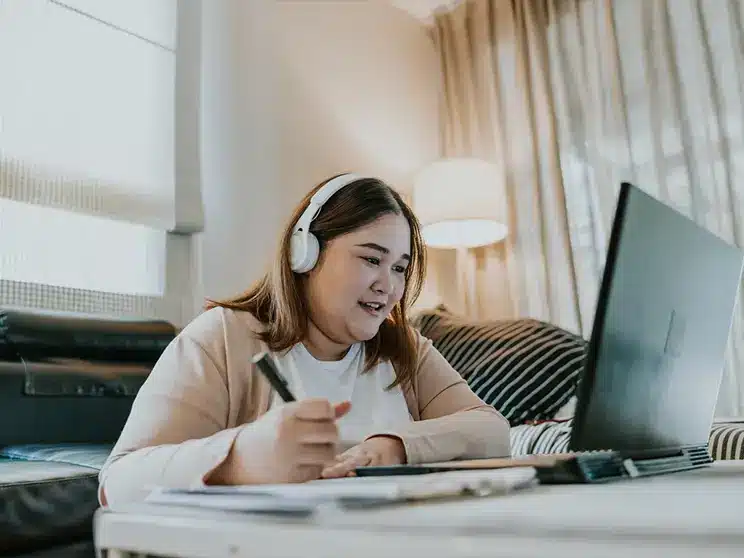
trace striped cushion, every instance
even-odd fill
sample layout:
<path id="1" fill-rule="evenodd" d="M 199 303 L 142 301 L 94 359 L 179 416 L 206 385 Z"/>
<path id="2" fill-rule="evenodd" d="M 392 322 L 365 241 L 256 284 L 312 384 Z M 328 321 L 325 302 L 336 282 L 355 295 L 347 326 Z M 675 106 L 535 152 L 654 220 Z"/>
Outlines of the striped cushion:
<path id="1" fill-rule="evenodd" d="M 713 459 L 720 460 L 727 460 L 744 459 L 744 423 L 740 422 L 734 423 L 724 423 L 718 423 L 713 425 L 709 442 L 709 450 Z"/>
<path id="2" fill-rule="evenodd" d="M 510 437 L 512 456 L 562 453 L 568 451 L 568 446 L 571 428 L 570 422 L 561 423 L 546 422 L 536 425 L 523 424 L 510 429 Z"/>
<path id="3" fill-rule="evenodd" d="M 529 420 L 550 419 L 573 395 L 586 353 L 586 341 L 559 327 L 533 319 L 474 322 L 451 314 L 441 307 L 418 315 L 413 322 L 425 337 L 429 338 L 443 356 L 467 381 L 476 394 L 499 411 L 515 426 Z"/>
<path id="4" fill-rule="evenodd" d="M 545 454 L 562 453 L 568 451 L 571 423 L 567 422 L 547 422 L 535 425 L 520 425 L 511 429 L 510 434 L 512 456 L 538 454 Z M 744 423 L 730 423 L 723 422 L 713 424 L 709 440 L 709 451 L 713 460 L 727 460 L 744 459 Z"/>

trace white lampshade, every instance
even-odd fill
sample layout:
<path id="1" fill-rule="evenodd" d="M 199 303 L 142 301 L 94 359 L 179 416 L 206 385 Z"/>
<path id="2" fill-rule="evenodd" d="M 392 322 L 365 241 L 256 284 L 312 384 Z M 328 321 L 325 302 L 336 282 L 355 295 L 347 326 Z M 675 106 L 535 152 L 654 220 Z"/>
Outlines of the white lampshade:
<path id="1" fill-rule="evenodd" d="M 413 188 L 413 203 L 415 212 L 422 225 L 422 232 L 426 245 L 437 248 L 472 248 L 499 242 L 507 236 L 508 230 L 506 226 L 504 192 L 501 175 L 495 165 L 478 159 L 456 158 L 438 161 L 428 166 L 416 176 Z"/>

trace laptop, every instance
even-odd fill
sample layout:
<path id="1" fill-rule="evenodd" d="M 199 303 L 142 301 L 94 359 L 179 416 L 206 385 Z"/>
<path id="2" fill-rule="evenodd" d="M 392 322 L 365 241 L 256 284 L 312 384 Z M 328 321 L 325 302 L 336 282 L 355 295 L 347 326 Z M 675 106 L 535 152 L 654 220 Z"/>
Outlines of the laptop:
<path id="1" fill-rule="evenodd" d="M 570 452 L 610 450 L 632 461 L 636 474 L 643 475 L 691 469 L 711 464 L 708 442 L 723 372 L 725 353 L 744 266 L 744 252 L 704 229 L 682 214 L 631 184 L 623 182 L 620 191 L 596 308 L 588 355 L 577 393 L 577 403 L 569 444 Z"/>
<path id="2" fill-rule="evenodd" d="M 577 391 L 577 402 L 567 454 L 417 465 L 359 467 L 356 471 L 359 476 L 418 474 L 460 469 L 531 465 L 537 467 L 539 480 L 546 483 L 581 482 L 602 482 L 616 478 L 644 476 L 703 467 L 711 463 L 708 442 L 723 372 L 725 353 L 744 267 L 744 251 L 731 245 L 632 184 L 622 182 L 597 301 L 587 360 Z"/>

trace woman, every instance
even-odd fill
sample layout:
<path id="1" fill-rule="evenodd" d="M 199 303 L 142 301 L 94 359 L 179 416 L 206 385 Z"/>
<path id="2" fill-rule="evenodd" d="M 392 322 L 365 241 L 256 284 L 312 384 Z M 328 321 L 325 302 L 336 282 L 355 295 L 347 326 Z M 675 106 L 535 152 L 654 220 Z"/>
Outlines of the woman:
<path id="1" fill-rule="evenodd" d="M 210 303 L 207 310 L 190 323 L 166 349 L 139 392 L 121 436 L 100 473 L 100 503 L 111 506 L 143 498 L 152 485 L 235 484 L 296 482 L 351 475 L 355 467 L 509 455 L 508 423 L 497 411 L 483 403 L 430 343 L 407 324 L 407 310 L 420 291 L 424 276 L 424 249 L 417 219 L 398 194 L 379 179 L 343 174 L 314 189 L 300 204 L 284 233 L 272 270 L 244 295 L 228 301 Z M 252 362 L 252 356 L 266 350 L 298 399 L 294 403 L 283 404 Z"/>

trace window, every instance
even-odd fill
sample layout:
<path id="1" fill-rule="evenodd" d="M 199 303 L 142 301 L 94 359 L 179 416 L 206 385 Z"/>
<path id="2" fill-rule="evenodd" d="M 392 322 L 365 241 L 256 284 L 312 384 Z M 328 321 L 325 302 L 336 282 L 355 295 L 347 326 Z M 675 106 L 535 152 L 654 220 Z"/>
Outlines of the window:
<path id="1" fill-rule="evenodd" d="M 143 225 L 128 223 L 0 198 L 0 279 L 69 288 L 136 295 L 164 296 L 165 289 L 166 233 Z"/>
<path id="2" fill-rule="evenodd" d="M 181 93 L 192 82 L 177 81 L 184 37 L 180 30 L 177 0 L 132 0 L 103 3 L 91 0 L 25 0 L 21 2 L 0 2 L 0 73 L 4 81 L 0 93 L 0 305 L 34 306 L 75 311 L 136 314 L 179 321 L 185 288 L 166 278 L 168 274 L 188 285 L 189 242 L 171 242 L 169 232 L 196 232 L 201 230 L 200 194 L 177 192 L 176 132 L 182 112 Z M 198 181 L 188 177 L 186 189 L 199 189 Z"/>

